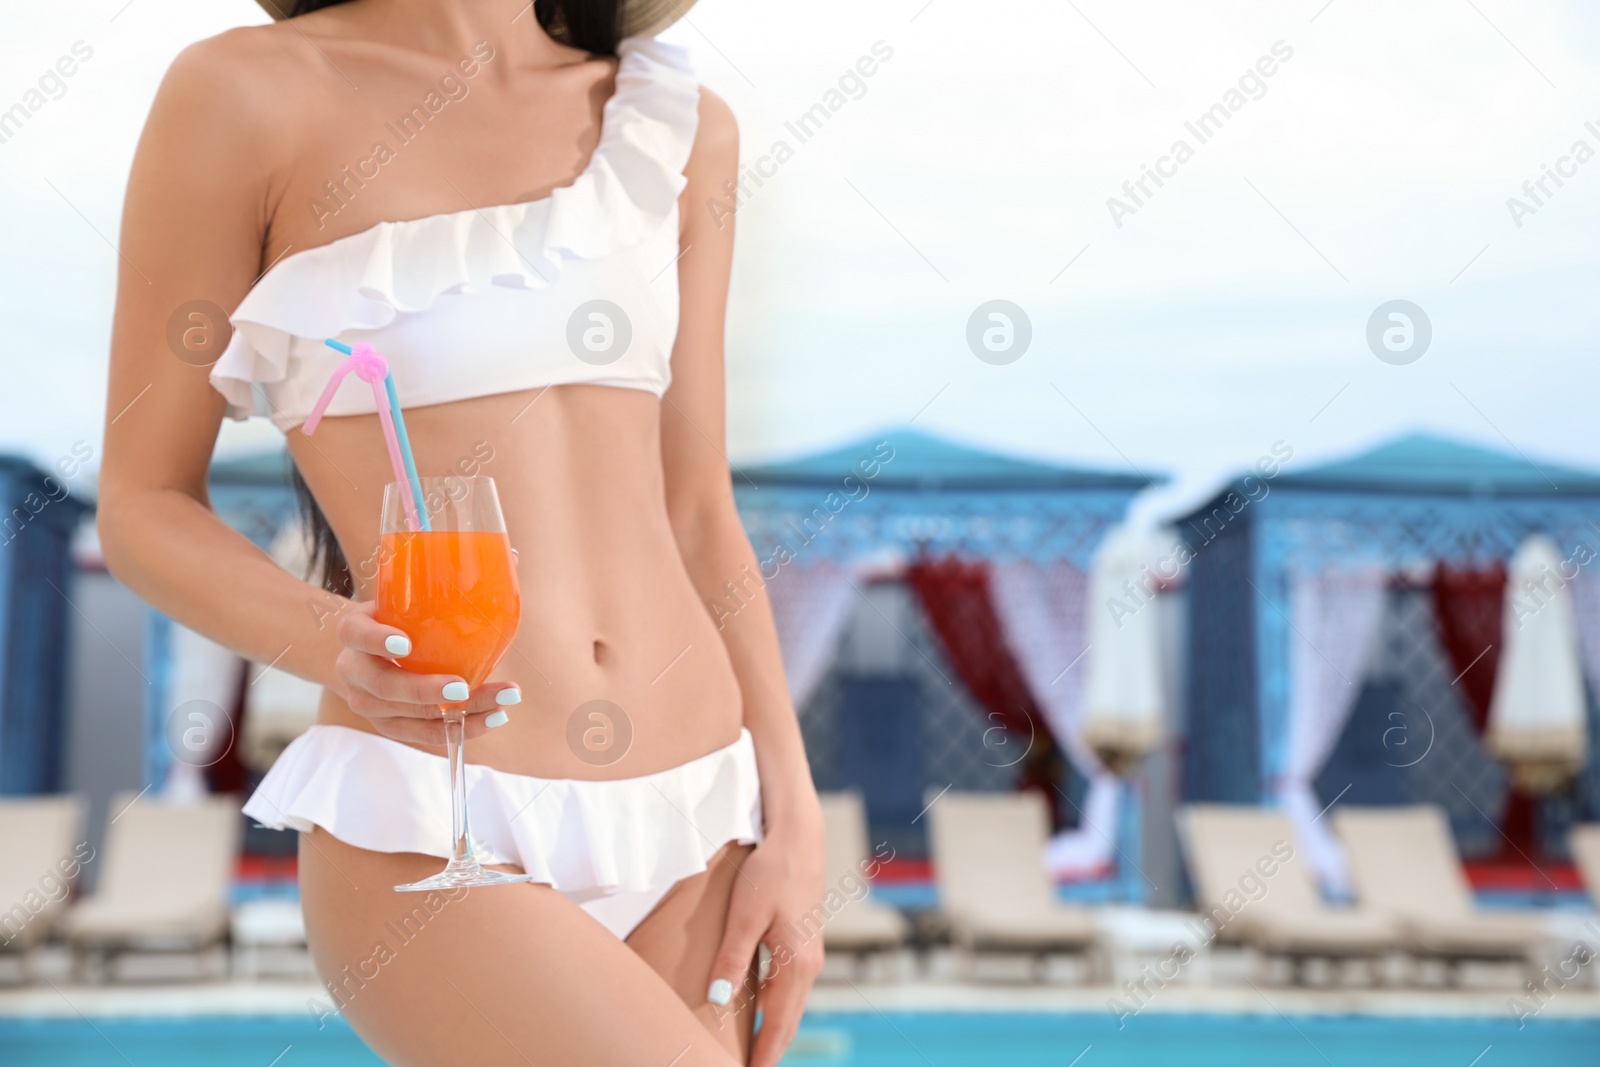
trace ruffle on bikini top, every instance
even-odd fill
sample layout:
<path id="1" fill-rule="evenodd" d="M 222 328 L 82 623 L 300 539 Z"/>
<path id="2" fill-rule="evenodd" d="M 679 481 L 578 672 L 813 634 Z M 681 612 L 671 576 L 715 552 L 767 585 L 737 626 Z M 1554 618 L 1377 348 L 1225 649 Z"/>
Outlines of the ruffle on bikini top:
<path id="1" fill-rule="evenodd" d="M 601 260 L 657 236 L 675 213 L 697 127 L 699 85 L 683 49 L 649 38 L 628 38 L 621 43 L 614 92 L 603 107 L 599 142 L 578 178 L 541 199 L 379 224 L 322 246 L 286 256 L 265 273 L 230 317 L 235 332 L 211 373 L 212 384 L 227 398 L 229 417 L 242 419 L 255 412 L 251 384 L 281 382 L 289 375 L 290 349 L 297 337 L 319 341 L 346 331 L 383 329 L 404 314 L 426 311 L 443 294 L 469 292 L 490 286 L 529 289 L 556 285 L 570 259 Z"/>

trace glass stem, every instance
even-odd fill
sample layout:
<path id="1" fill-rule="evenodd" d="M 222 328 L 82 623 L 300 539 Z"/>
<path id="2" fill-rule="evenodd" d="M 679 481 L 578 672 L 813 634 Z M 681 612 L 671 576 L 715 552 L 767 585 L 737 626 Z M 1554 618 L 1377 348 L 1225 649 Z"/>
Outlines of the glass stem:
<path id="1" fill-rule="evenodd" d="M 464 736 L 465 718 L 464 709 L 457 707 L 442 707 L 446 740 L 446 753 L 450 770 L 453 844 L 450 867 L 475 866 L 467 814 L 464 760 Z"/>

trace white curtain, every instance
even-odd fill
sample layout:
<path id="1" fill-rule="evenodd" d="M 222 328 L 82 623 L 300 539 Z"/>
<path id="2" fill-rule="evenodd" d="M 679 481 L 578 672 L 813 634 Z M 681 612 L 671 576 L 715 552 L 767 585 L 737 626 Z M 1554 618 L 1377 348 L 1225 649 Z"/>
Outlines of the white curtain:
<path id="1" fill-rule="evenodd" d="M 232 651 L 174 622 L 171 626 L 170 649 L 171 674 L 165 700 L 163 728 L 171 758 L 162 791 L 172 797 L 186 799 L 207 793 L 204 769 L 220 760 L 235 741 L 232 714 L 245 662 Z"/>
<path id="2" fill-rule="evenodd" d="M 1382 615 L 1386 586 L 1385 576 L 1377 567 L 1352 570 L 1333 568 L 1290 576 L 1290 630 L 1288 747 L 1285 772 L 1277 784 L 1278 799 L 1290 816 L 1307 863 L 1323 885 L 1341 896 L 1349 893 L 1349 879 L 1344 855 L 1332 831 L 1311 783 L 1334 749 L 1359 695 Z"/>
<path id="3" fill-rule="evenodd" d="M 246 711 L 240 731 L 240 755 L 245 765 L 264 773 L 288 744 L 315 724 L 322 695 L 322 686 L 288 673 L 280 667 L 271 667 L 258 663 L 252 665 L 250 679 L 246 692 Z M 306 526 L 301 519 L 295 517 L 283 524 L 267 552 L 278 565 L 296 577 L 311 580 L 311 544 Z M 328 612 L 321 624 L 330 627 L 336 623 L 331 611 L 334 602 L 330 597 Z"/>
<path id="4" fill-rule="evenodd" d="M 1091 783 L 1080 814 L 1080 827 L 1058 834 L 1051 842 L 1045 860 L 1057 878 L 1084 878 L 1102 875 L 1113 859 L 1122 787 L 1082 741 L 1081 722 L 1088 647 L 1087 603 L 1088 577 L 1081 569 L 1065 562 L 1043 565 L 1024 561 L 996 562 L 991 568 L 991 591 L 995 609 L 1009 647 L 1056 740 L 1074 766 Z"/>
<path id="5" fill-rule="evenodd" d="M 790 696 L 798 712 L 802 711 L 832 662 L 842 631 L 849 619 L 857 596 L 850 570 L 832 563 L 821 563 L 805 566 L 789 564 L 765 585 L 778 633 Z"/>

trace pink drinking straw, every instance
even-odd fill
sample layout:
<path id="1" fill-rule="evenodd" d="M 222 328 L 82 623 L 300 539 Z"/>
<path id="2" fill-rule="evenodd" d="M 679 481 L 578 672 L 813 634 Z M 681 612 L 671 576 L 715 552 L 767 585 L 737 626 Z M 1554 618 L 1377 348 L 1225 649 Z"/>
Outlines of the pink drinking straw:
<path id="1" fill-rule="evenodd" d="M 348 356 L 337 368 L 302 426 L 302 431 L 308 436 L 314 433 L 339 387 L 347 375 L 353 372 L 372 387 L 376 406 L 396 481 L 410 485 L 411 493 L 403 498 L 408 522 L 413 531 L 430 529 L 422 493 L 391 371 L 387 361 L 367 342 L 358 342 L 352 347 L 332 339 L 326 339 L 324 343 Z"/>

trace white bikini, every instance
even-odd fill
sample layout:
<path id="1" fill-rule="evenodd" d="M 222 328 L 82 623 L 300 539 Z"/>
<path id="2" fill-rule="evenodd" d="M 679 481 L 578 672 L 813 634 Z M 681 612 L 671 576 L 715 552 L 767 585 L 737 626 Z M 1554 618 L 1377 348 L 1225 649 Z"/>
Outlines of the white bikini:
<path id="1" fill-rule="evenodd" d="M 665 393 L 678 320 L 678 200 L 696 130 L 699 86 L 681 50 L 651 39 L 630 38 L 621 43 L 615 91 L 603 108 L 600 141 L 579 178 L 542 199 L 387 223 L 283 258 L 268 270 L 232 314 L 233 336 L 210 375 L 234 419 L 266 414 L 284 432 L 302 424 L 341 357 L 323 339 L 370 342 L 390 363 L 403 408 L 565 384 L 600 384 Z M 746 730 L 735 743 L 675 768 L 640 777 L 605 781 L 545 780 L 468 764 L 468 806 L 483 861 L 515 865 L 569 897 L 620 937 L 626 937 L 678 881 L 698 873 L 727 842 L 755 843 L 762 835 L 759 781 L 751 738 Z M 359 848 L 447 857 L 450 818 L 446 760 L 362 730 L 318 725 L 288 745 L 243 810 L 266 826 L 305 832 L 315 825 Z M 327 408 L 330 416 L 374 413 L 373 391 L 351 376 Z"/>

